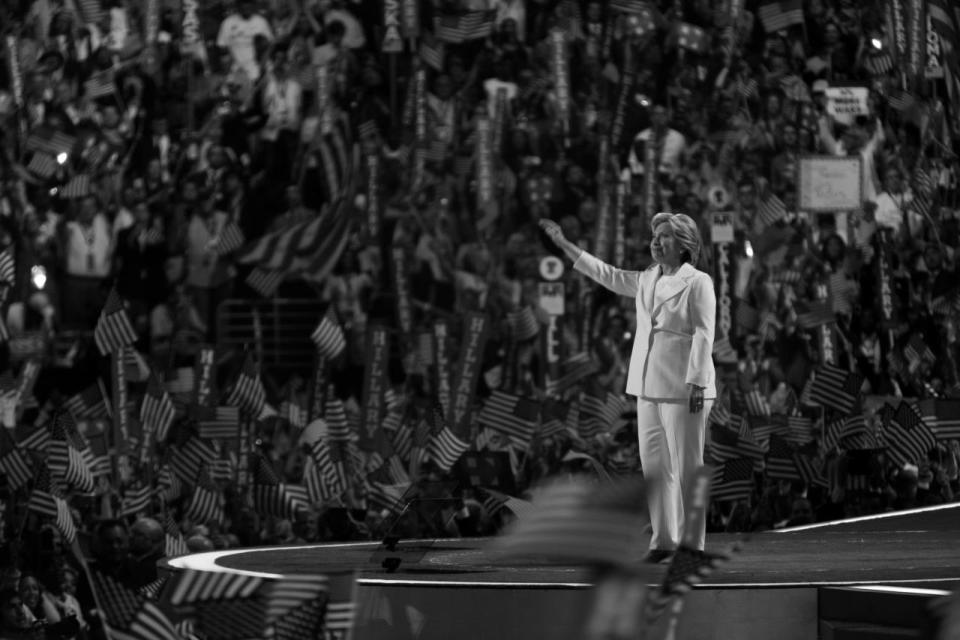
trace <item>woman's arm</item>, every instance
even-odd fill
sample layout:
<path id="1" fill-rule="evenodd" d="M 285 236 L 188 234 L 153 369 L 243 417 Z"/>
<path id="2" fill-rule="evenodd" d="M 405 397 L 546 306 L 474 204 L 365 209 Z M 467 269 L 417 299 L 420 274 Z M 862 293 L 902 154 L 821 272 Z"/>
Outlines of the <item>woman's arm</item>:
<path id="1" fill-rule="evenodd" d="M 690 310 L 693 327 L 693 335 L 685 382 L 689 385 L 702 388 L 709 386 L 710 382 L 708 378 L 709 366 L 712 360 L 712 353 L 714 340 L 716 311 L 716 298 L 710 277 L 700 276 L 692 283 L 690 297 Z"/>
<path id="2" fill-rule="evenodd" d="M 575 269 L 586 275 L 599 284 L 617 294 L 629 297 L 636 297 L 639 291 L 639 272 L 620 269 L 612 266 L 593 256 L 572 242 L 565 238 L 560 227 L 556 222 L 542 218 L 538 223 L 545 232 L 574 264 Z"/>

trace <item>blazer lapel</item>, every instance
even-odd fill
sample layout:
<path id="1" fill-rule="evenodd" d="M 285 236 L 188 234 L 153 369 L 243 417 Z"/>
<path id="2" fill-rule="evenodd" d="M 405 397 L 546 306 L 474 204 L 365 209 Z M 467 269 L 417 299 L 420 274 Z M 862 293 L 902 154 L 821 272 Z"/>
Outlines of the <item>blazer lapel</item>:
<path id="1" fill-rule="evenodd" d="M 658 265 L 655 265 L 643 273 L 641 293 L 644 307 L 652 317 L 653 306 L 654 308 L 656 284 L 660 276 L 660 269 Z"/>
<path id="2" fill-rule="evenodd" d="M 688 263 L 684 263 L 679 269 L 677 273 L 677 277 L 666 280 L 662 286 L 662 296 L 655 306 L 651 305 L 651 317 L 655 314 L 666 300 L 670 299 L 681 293 L 688 285 L 695 272 L 694 267 Z"/>

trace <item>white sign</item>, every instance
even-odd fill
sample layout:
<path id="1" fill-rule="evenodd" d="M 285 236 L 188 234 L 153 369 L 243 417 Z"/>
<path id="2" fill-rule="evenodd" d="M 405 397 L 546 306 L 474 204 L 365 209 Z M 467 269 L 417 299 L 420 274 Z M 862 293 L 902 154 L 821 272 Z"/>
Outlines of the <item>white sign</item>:
<path id="1" fill-rule="evenodd" d="M 560 316 L 565 314 L 565 305 L 564 284 L 561 282 L 542 282 L 538 284 L 539 290 L 539 307 L 550 316 Z"/>
<path id="2" fill-rule="evenodd" d="M 733 212 L 716 212 L 712 214 L 711 241 L 715 244 L 730 243 L 734 241 L 734 235 Z"/>
<path id="3" fill-rule="evenodd" d="M 559 279 L 564 274 L 564 266 L 562 260 L 554 255 L 541 258 L 539 265 L 539 273 L 544 280 L 551 281 Z"/>
<path id="4" fill-rule="evenodd" d="M 798 187 L 799 209 L 810 212 L 856 210 L 862 206 L 862 161 L 859 157 L 811 156 L 801 157 L 798 163 Z"/>
<path id="5" fill-rule="evenodd" d="M 831 87 L 826 89 L 827 103 L 826 107 L 827 113 L 840 123 L 847 125 L 852 124 L 857 115 L 869 115 L 869 107 L 868 100 L 869 90 L 864 87 Z"/>

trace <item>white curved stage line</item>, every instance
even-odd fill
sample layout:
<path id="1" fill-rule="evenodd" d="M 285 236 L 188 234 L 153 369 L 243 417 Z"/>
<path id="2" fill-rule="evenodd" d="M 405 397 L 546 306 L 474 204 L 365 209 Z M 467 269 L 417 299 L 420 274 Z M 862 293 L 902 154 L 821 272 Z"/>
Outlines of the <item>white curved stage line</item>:
<path id="1" fill-rule="evenodd" d="M 254 577 L 274 579 L 284 578 L 283 574 L 252 571 L 227 567 L 217 563 L 219 559 L 253 552 L 282 550 L 291 551 L 321 547 L 328 548 L 343 548 L 355 546 L 370 545 L 371 541 L 360 542 L 305 545 L 297 546 L 277 546 L 255 547 L 206 552 L 181 556 L 168 560 L 168 564 L 176 569 L 226 573 Z"/>
<path id="2" fill-rule="evenodd" d="M 948 503 L 940 505 L 936 505 L 870 515 L 862 516 L 851 518 L 773 530 L 768 533 L 787 533 L 804 531 L 822 528 L 834 527 L 847 524 L 869 521 L 887 519 L 937 511 L 960 508 L 960 503 Z"/>

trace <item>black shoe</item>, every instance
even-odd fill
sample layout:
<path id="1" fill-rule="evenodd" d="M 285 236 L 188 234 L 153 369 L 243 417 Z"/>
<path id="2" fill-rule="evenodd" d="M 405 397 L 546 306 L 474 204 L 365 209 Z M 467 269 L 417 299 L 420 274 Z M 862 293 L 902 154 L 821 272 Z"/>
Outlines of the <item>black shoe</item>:
<path id="1" fill-rule="evenodd" d="M 675 552 L 673 550 L 659 549 L 652 549 L 647 552 L 643 558 L 643 562 L 649 564 L 656 564 L 667 561 L 672 558 Z"/>

